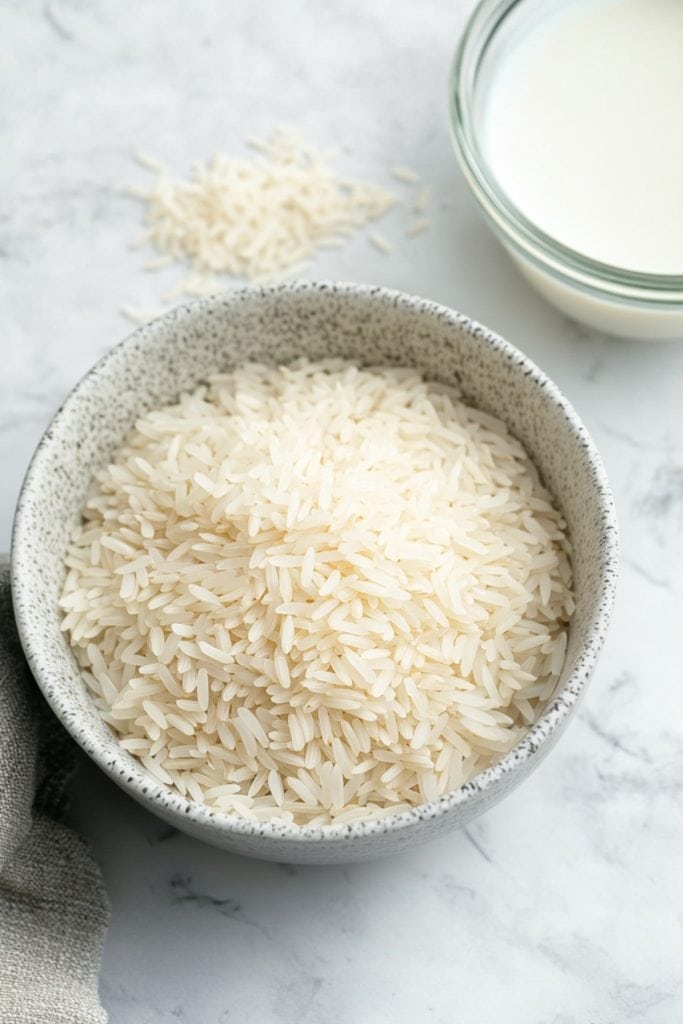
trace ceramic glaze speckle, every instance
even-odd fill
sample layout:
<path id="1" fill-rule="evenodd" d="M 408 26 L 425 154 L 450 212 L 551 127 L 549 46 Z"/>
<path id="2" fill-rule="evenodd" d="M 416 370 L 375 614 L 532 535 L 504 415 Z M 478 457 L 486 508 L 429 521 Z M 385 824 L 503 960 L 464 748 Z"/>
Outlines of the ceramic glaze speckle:
<path id="1" fill-rule="evenodd" d="M 24 648 L 39 685 L 58 717 L 87 753 L 127 792 L 167 822 L 219 847 L 260 858 L 301 863 L 333 863 L 386 855 L 467 824 L 524 779 L 559 738 L 596 664 L 613 605 L 618 563 L 617 520 L 602 464 L 586 430 L 554 384 L 522 354 L 494 333 L 445 307 L 385 289 L 333 283 L 302 283 L 238 291 L 181 307 L 133 334 L 98 363 L 71 393 L 43 437 L 30 466 L 18 504 L 13 537 L 12 568 L 15 613 Z M 526 448 L 567 519 L 572 542 L 577 609 L 571 624 L 567 656 L 557 695 L 524 739 L 499 763 L 437 801 L 379 821 L 321 828 L 256 823 L 203 808 L 160 784 L 121 747 L 93 707 L 59 623 L 58 600 L 64 577 L 63 559 L 69 536 L 80 517 L 92 475 L 108 460 L 142 412 L 171 403 L 211 374 L 250 360 L 286 363 L 301 355 L 314 359 L 337 355 L 366 364 L 415 365 L 429 379 L 460 386 L 467 401 L 504 419 Z"/>

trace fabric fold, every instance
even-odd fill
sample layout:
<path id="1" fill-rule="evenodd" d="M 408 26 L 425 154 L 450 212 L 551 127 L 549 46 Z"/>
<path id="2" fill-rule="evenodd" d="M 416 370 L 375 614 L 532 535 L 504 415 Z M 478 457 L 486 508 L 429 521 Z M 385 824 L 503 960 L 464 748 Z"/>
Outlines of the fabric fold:
<path id="1" fill-rule="evenodd" d="M 98 984 L 102 947 L 110 913 L 101 875 L 86 843 L 61 821 L 65 802 L 64 786 L 75 765 L 76 747 L 48 707 L 29 672 L 16 631 L 11 600 L 9 567 L 7 557 L 0 555 L 0 1023 L 5 1024 L 105 1024 L 108 1018 L 99 1001 Z"/>

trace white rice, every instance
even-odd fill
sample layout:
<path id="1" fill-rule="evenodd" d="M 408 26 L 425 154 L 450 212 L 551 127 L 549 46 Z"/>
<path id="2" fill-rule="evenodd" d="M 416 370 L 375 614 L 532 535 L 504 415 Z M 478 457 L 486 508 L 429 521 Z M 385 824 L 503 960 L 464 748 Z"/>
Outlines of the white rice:
<path id="1" fill-rule="evenodd" d="M 376 249 L 384 254 L 390 254 L 392 250 L 392 247 L 388 240 L 383 236 L 376 232 L 374 232 L 369 234 L 368 238 L 370 242 Z"/>
<path id="2" fill-rule="evenodd" d="M 403 183 L 410 184 L 415 184 L 420 182 L 420 176 L 416 171 L 408 167 L 400 165 L 394 165 L 391 169 L 391 173 L 395 179 Z"/>
<path id="3" fill-rule="evenodd" d="M 414 237 L 429 229 L 431 223 L 429 219 L 425 218 L 419 218 L 410 223 L 405 232 L 408 237 Z"/>
<path id="4" fill-rule="evenodd" d="M 109 467 L 100 473 L 66 557 L 68 571 L 61 602 L 63 621 L 97 708 L 128 750 L 160 781 L 193 800 L 246 818 L 320 825 L 377 817 L 438 798 L 496 761 L 521 738 L 555 689 L 566 651 L 567 624 L 574 608 L 566 528 L 523 449 L 499 420 L 466 406 L 451 390 L 424 382 L 412 369 L 364 369 L 335 360 L 273 369 L 253 364 L 220 376 L 173 406 L 144 415 Z"/>
<path id="5" fill-rule="evenodd" d="M 341 244 L 356 231 L 384 214 L 396 203 L 396 197 L 381 186 L 339 178 L 330 163 L 335 153 L 315 149 L 290 130 L 278 128 L 267 141 L 249 140 L 259 156 L 248 158 L 230 157 L 220 154 L 206 162 L 195 162 L 188 179 L 176 179 L 153 157 L 138 153 L 138 161 L 158 177 L 150 189 L 131 188 L 129 193 L 146 203 L 147 242 L 155 246 L 163 259 L 146 263 L 149 270 L 175 262 L 188 264 L 190 271 L 177 285 L 177 293 L 210 294 L 225 286 L 218 275 L 225 274 L 254 281 L 273 280 L 298 271 L 314 256 L 318 249 Z"/>

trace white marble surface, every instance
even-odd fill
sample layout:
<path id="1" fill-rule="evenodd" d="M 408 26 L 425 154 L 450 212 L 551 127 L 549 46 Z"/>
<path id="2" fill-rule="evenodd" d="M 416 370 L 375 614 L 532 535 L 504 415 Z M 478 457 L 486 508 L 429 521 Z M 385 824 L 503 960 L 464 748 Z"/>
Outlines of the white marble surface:
<path id="1" fill-rule="evenodd" d="M 400 1021 L 469 1024 L 678 1024 L 683 1018 L 683 677 L 673 645 L 680 632 L 683 550 L 683 346 L 625 343 L 590 334 L 557 315 L 529 290 L 485 229 L 455 167 L 448 136 L 446 85 L 450 57 L 470 2 L 263 0 L 146 0 L 2 0 L 0 86 L 0 467 L 4 483 L 0 512 L 0 546 L 8 546 L 13 506 L 27 461 L 53 410 L 82 373 L 129 329 L 117 311 L 124 302 L 153 305 L 175 276 L 153 277 L 140 271 L 143 256 L 126 246 L 139 233 L 139 207 L 126 196 L 125 185 L 145 178 L 129 157 L 140 146 L 181 170 L 218 149 L 236 151 L 245 137 L 287 121 L 321 144 L 344 142 L 346 169 L 385 182 L 388 164 L 410 163 L 435 187 L 434 230 L 400 247 L 404 220 L 397 213 L 381 228 L 398 246 L 390 257 L 377 253 L 364 238 L 316 263 L 310 273 L 398 286 L 460 308 L 506 334 L 549 372 L 578 407 L 604 455 L 618 500 L 625 561 L 619 602 L 607 648 L 578 718 L 552 756 L 523 788 L 464 832 L 393 860 L 343 869 L 299 869 L 242 861 L 171 833 L 85 763 L 73 784 L 73 819 L 92 843 L 112 899 L 113 917 L 104 957 L 101 992 L 113 1024 L 154 1022 L 364 1024 Z"/>

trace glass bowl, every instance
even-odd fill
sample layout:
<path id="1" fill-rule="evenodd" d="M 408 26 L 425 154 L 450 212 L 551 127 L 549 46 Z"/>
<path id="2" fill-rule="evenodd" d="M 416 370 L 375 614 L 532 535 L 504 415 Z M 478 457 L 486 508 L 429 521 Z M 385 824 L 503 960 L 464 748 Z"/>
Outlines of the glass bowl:
<path id="1" fill-rule="evenodd" d="M 525 277 L 540 294 L 567 315 L 598 330 L 617 335 L 650 340 L 683 339 L 683 276 L 643 273 L 597 261 L 551 237 L 522 213 L 504 192 L 487 163 L 481 150 L 482 96 L 512 40 L 540 18 L 574 0 L 482 0 L 471 15 L 456 52 L 449 87 L 452 136 L 456 153 L 466 180 L 488 222 Z"/>

